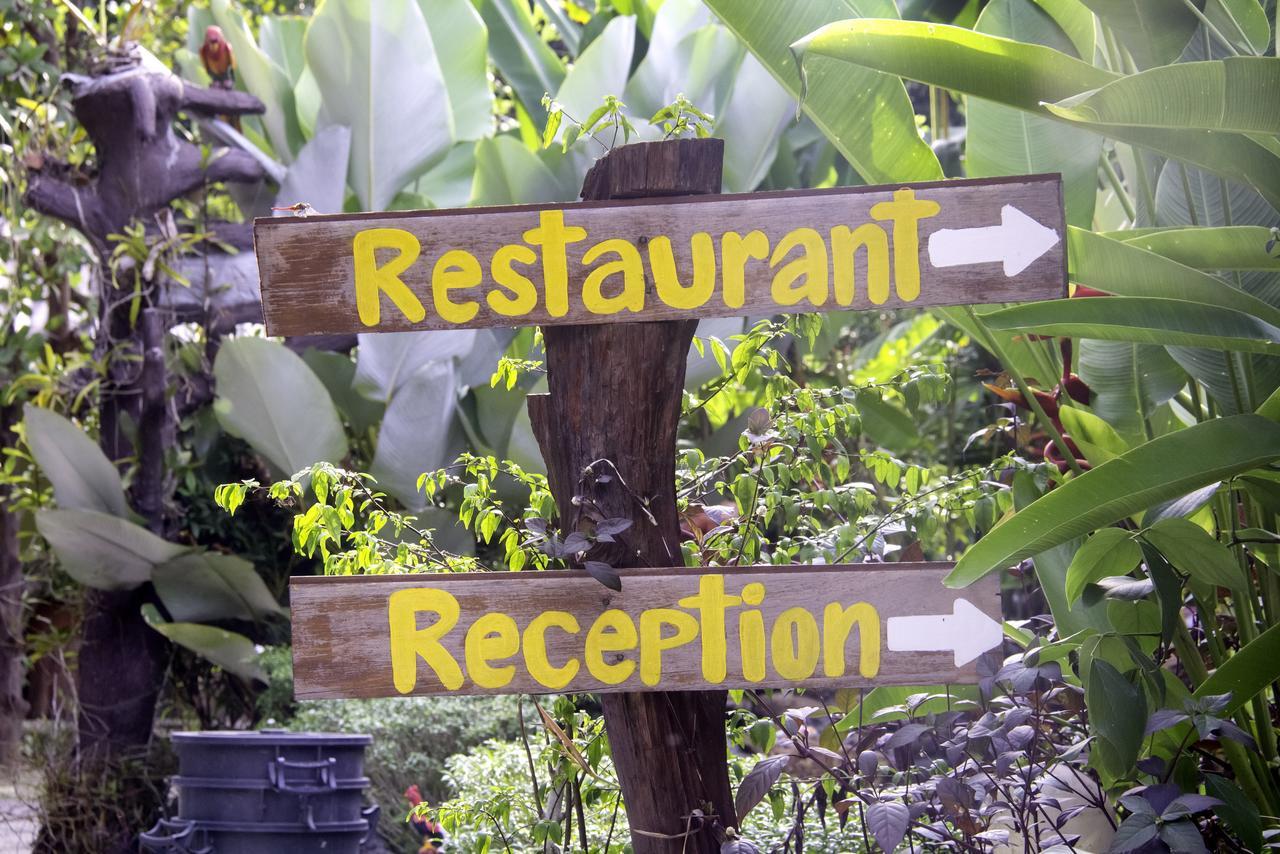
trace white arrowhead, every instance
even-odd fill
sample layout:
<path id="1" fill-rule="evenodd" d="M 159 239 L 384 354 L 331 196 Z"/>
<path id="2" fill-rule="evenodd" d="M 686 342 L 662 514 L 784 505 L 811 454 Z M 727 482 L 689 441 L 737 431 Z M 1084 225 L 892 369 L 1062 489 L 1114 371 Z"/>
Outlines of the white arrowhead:
<path id="1" fill-rule="evenodd" d="M 1060 241 L 1058 232 L 1043 225 L 1012 205 L 1004 205 L 1001 210 L 1001 225 L 962 229 L 941 229 L 930 235 L 928 246 L 930 262 L 933 267 L 945 267 L 998 262 L 1002 262 L 1006 277 L 1016 276 Z"/>
<path id="2" fill-rule="evenodd" d="M 887 620 L 887 646 L 890 651 L 954 651 L 955 667 L 962 667 L 1001 643 L 1003 639 L 1003 625 L 990 617 L 967 600 L 959 597 L 954 603 L 952 614 L 894 617 Z"/>
<path id="3" fill-rule="evenodd" d="M 1011 205 L 1004 205 L 1001 211 L 1001 222 L 1004 233 L 1005 249 L 1003 267 L 1006 277 L 1014 277 L 1058 243 L 1059 237 L 1055 230 L 1048 228 Z"/>

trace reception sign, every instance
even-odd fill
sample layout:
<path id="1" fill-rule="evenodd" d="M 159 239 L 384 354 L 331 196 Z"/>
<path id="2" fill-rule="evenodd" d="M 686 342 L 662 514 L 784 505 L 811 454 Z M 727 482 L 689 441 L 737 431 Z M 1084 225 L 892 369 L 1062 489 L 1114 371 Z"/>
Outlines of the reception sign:
<path id="1" fill-rule="evenodd" d="M 691 690 L 724 687 L 879 686 L 977 682 L 976 659 L 1002 644 L 998 581 L 993 575 L 959 591 L 942 584 L 950 563 L 819 566 L 622 570 L 622 591 L 611 590 L 581 571 L 292 578 L 291 583 L 295 694 L 300 699 L 413 695 Z"/>

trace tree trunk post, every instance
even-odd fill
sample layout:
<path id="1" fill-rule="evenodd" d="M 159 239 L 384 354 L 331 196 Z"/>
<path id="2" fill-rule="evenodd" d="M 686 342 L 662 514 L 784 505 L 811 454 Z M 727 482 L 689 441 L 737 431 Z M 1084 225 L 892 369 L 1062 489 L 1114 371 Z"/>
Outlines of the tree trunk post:
<path id="1" fill-rule="evenodd" d="M 675 446 L 688 352 L 697 321 L 665 321 L 544 327 L 549 393 L 528 397 L 532 428 L 541 448 L 564 532 L 590 532 L 599 518 L 626 517 L 634 524 L 612 544 L 599 544 L 587 555 L 618 568 L 682 565 L 675 495 Z M 604 717 L 637 854 L 673 854 L 720 851 L 713 821 L 693 818 L 697 810 L 725 827 L 737 825 L 726 764 L 725 691 L 602 694 Z M 591 200 L 720 193 L 723 141 L 710 139 L 642 143 L 614 149 L 596 163 L 584 181 L 582 197 Z"/>

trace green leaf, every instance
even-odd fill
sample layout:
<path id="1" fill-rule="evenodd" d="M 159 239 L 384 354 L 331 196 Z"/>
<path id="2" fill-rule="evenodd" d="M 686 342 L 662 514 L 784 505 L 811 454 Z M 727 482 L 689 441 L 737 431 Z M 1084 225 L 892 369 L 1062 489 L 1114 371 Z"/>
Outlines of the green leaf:
<path id="1" fill-rule="evenodd" d="M 1003 521 L 967 550 L 945 581 L 949 587 L 963 587 L 986 575 L 1073 538 L 1128 517 L 1145 508 L 1252 469 L 1280 458 L 1280 425 L 1250 413 L 1208 421 L 1154 439 L 1057 487 L 1023 510 Z"/>
<path id="2" fill-rule="evenodd" d="M 1113 666 L 1101 658 L 1095 657 L 1090 662 L 1085 697 L 1092 729 L 1099 737 L 1097 754 L 1105 771 L 1113 778 L 1120 778 L 1129 772 L 1136 762 L 1143 740 L 1147 714 L 1145 697 L 1141 688 L 1133 684 Z"/>
<path id="3" fill-rule="evenodd" d="M 1177 0 L 1082 0 L 1101 20 L 1106 27 L 1113 30 L 1119 42 L 1128 50 L 1140 69 L 1171 62 L 1178 58 L 1196 31 L 1198 20 L 1193 12 Z"/>
<path id="4" fill-rule="evenodd" d="M 43 474 L 52 484 L 57 504 L 63 509 L 90 510 L 122 517 L 130 516 L 119 473 L 98 446 L 75 424 L 55 412 L 28 404 L 24 408 L 24 424 L 26 441 Z"/>
<path id="5" fill-rule="evenodd" d="M 577 58 L 554 94 L 556 102 L 563 106 L 567 118 L 578 120 L 588 115 L 609 95 L 619 95 L 624 91 L 629 73 L 635 39 L 635 19 L 631 17 L 620 17 L 612 19 L 602 33 Z M 603 151 L 600 147 L 591 142 L 593 158 Z M 604 142 L 609 143 L 609 135 L 604 135 Z"/>
<path id="6" fill-rule="evenodd" d="M 1062 127 L 1061 123 L 975 96 L 966 102 L 965 175 L 979 177 L 1056 172 L 1062 173 L 1067 222 L 1085 228 L 1092 223 L 1103 137 L 1086 130 Z M 1032 0 L 992 0 L 980 15 L 975 29 L 981 33 L 1045 45 L 1067 54 L 1076 50 L 1064 30 L 1041 4 Z M 1059 3 L 1059 14 L 1074 19 L 1087 19 L 1091 37 L 1093 22 L 1091 12 L 1074 0 L 1071 4 Z"/>
<path id="7" fill-rule="evenodd" d="M 1231 700 L 1221 715 L 1230 715 L 1247 703 L 1256 695 L 1280 679 L 1280 624 L 1276 624 L 1247 644 L 1223 663 L 1193 693 L 1198 698 L 1231 693 Z"/>
<path id="8" fill-rule="evenodd" d="M 331 398 L 322 383 L 301 358 L 280 343 L 258 338 L 243 337 L 225 342 L 219 350 L 214 367 L 217 391 L 214 407 L 219 422 L 226 431 L 245 440 L 271 463 L 279 474 L 288 476 L 318 461 L 340 462 L 348 452 L 346 437 Z"/>
<path id="9" fill-rule="evenodd" d="M 1184 63 L 1156 68 L 1123 78 L 1099 88 L 1044 106 L 1060 117 L 1083 123 L 1178 129 L 1188 128 L 1274 135 L 1280 132 L 1280 110 L 1262 108 L 1280 89 L 1280 57 L 1233 57 L 1222 60 Z"/>
<path id="10" fill-rule="evenodd" d="M 882 399 L 877 392 L 860 392 L 856 398 L 856 404 L 865 433 L 880 446 L 898 452 L 907 450 L 919 441 L 919 434 L 914 419 L 904 411 Z"/>
<path id="11" fill-rule="evenodd" d="M 1208 304 L 1237 310 L 1261 319 L 1272 325 L 1280 325 L 1280 309 L 1242 290 L 1234 288 L 1217 278 L 1144 249 L 1134 243 L 1114 240 L 1086 230 L 1068 227 L 1069 274 L 1073 282 L 1121 296 L 1167 298 Z"/>
<path id="12" fill-rule="evenodd" d="M 358 393 L 354 387 L 356 365 L 348 354 L 308 348 L 302 355 L 303 359 L 324 385 L 335 405 L 355 433 L 363 434 L 379 423 L 385 411 L 385 405 L 378 401 L 372 400 Z"/>
<path id="13" fill-rule="evenodd" d="M 94 511 L 58 509 L 37 511 L 36 528 L 52 547 L 61 567 L 73 578 L 84 585 L 103 590 L 122 590 L 134 588 L 150 580 L 154 566 L 173 559 L 187 551 L 186 547 L 166 541 L 140 526 L 124 519 Z"/>
<path id="14" fill-rule="evenodd" d="M 1213 807 L 1214 811 L 1234 833 L 1247 851 L 1264 851 L 1264 843 L 1261 819 L 1258 808 L 1235 782 L 1214 774 L 1204 774 L 1205 793 L 1223 802 Z"/>
<path id="15" fill-rule="evenodd" d="M 869 69 L 850 69 L 836 62 L 818 57 L 809 68 L 808 84 L 801 108 L 867 182 L 887 182 L 940 179 L 943 173 L 935 155 L 916 130 L 914 113 L 901 81 Z M 820 26 L 852 17 L 896 18 L 899 12 L 891 0 L 757 0 L 706 0 L 706 4 L 792 96 L 800 97 L 801 79 L 789 46 Z"/>
<path id="16" fill-rule="evenodd" d="M 1205 15 L 1230 42 L 1241 52 L 1262 55 L 1270 44 L 1271 28 L 1262 4 L 1256 0 L 1207 0 L 1204 9 Z"/>
<path id="17" fill-rule="evenodd" d="M 444 79 L 452 115 L 455 140 L 472 140 L 490 136 L 494 133 L 493 94 L 488 75 L 488 33 L 483 19 L 470 0 L 417 0 L 423 18 L 430 33 Z"/>
<path id="18" fill-rule="evenodd" d="M 565 70 L 557 55 L 538 33 L 529 4 L 523 0 L 474 0 L 488 31 L 490 56 L 502 78 L 511 85 L 514 95 L 537 127 L 545 126 L 547 115 L 541 104 L 543 93 L 556 92 L 564 78 Z"/>
<path id="19" fill-rule="evenodd" d="M 1136 437 L 1142 433 L 1142 418 L 1153 414 L 1157 408 L 1179 392 L 1187 382 L 1186 373 L 1164 347 L 1126 342 L 1085 339 L 1077 342 L 1079 374 L 1093 391 L 1092 411 L 1124 435 Z"/>
<path id="20" fill-rule="evenodd" d="M 1087 585 L 1109 576 L 1124 576 L 1133 570 L 1141 559 L 1141 551 L 1130 532 L 1109 526 L 1094 533 L 1075 554 L 1068 569 L 1066 579 L 1066 594 L 1069 604 L 1078 600 Z"/>
<path id="21" fill-rule="evenodd" d="M 577 194 L 576 190 L 561 182 L 540 159 L 517 140 L 508 135 L 480 141 L 476 146 L 476 163 L 470 203 L 474 205 L 501 205 L 523 203 L 544 203 L 573 200 Z M 554 126 L 548 123 L 548 130 Z"/>
<path id="22" fill-rule="evenodd" d="M 450 432 L 457 406 L 457 377 L 452 360 L 427 363 L 414 372 L 394 393 L 380 426 L 376 451 L 369 470 L 383 489 L 412 511 L 422 510 L 427 504 L 426 496 L 417 486 L 418 474 L 438 468 L 452 461 L 460 450 Z"/>
<path id="23" fill-rule="evenodd" d="M 1064 121 L 1042 106 L 1113 82 L 1118 76 L 1055 50 L 947 26 L 897 20 L 854 20 L 826 26 L 795 45 L 799 60 L 807 68 L 812 57 L 828 57 L 980 97 Z M 1081 125 L 1111 138 L 1142 146 L 1257 188 L 1271 203 L 1280 205 L 1280 157 L 1246 136 L 1197 129 L 1173 130 L 1114 125 Z"/>
<path id="24" fill-rule="evenodd" d="M 1129 232 L 1111 232 L 1103 236 L 1124 242 L 1198 270 L 1260 270 L 1280 272 L 1280 255 L 1266 252 L 1266 247 L 1272 236 L 1271 229 L 1259 226 L 1188 227 L 1136 230 Z"/>
<path id="25" fill-rule="evenodd" d="M 1154 546 L 1178 569 L 1189 576 L 1193 581 L 1236 589 L 1240 589 L 1244 580 L 1239 566 L 1229 549 L 1199 526 L 1185 518 L 1171 518 L 1162 520 L 1143 532 L 1144 538 Z"/>
<path id="26" fill-rule="evenodd" d="M 239 557 L 206 551 L 187 553 L 155 567 L 152 576 L 158 595 L 173 620 L 187 622 L 203 622 L 227 619 L 260 621 L 271 615 L 286 616 L 287 610 L 278 604 L 251 563 Z"/>
<path id="27" fill-rule="evenodd" d="M 1060 408 L 1059 415 L 1067 434 L 1081 449 L 1090 463 L 1097 466 L 1128 451 L 1129 446 L 1110 424 L 1092 413 L 1075 406 Z"/>
<path id="28" fill-rule="evenodd" d="M 991 328 L 1007 331 L 1026 331 L 1043 335 L 1138 342 L 1155 344 L 1212 347 L 1225 350 L 1280 355 L 1280 328 L 1240 311 L 1215 305 L 1174 299 L 1114 296 L 1105 298 L 1053 300 L 1015 306 L 983 315 L 983 319 Z"/>
<path id="29" fill-rule="evenodd" d="M 256 680 L 264 684 L 268 683 L 268 678 L 257 662 L 259 653 L 253 641 L 243 635 L 210 626 L 187 622 L 165 622 L 155 607 L 149 603 L 142 606 L 142 613 L 147 624 L 172 642 L 188 649 L 227 671 L 247 680 Z"/>
<path id="30" fill-rule="evenodd" d="M 322 96 L 319 124 L 344 124 L 352 129 L 349 180 L 364 210 L 384 210 L 401 188 L 444 155 L 454 141 L 453 117 L 448 91 L 434 42 L 418 5 L 412 0 L 381 0 L 373 5 L 359 0 L 327 0 L 319 6 L 308 28 L 305 47 L 309 66 Z"/>

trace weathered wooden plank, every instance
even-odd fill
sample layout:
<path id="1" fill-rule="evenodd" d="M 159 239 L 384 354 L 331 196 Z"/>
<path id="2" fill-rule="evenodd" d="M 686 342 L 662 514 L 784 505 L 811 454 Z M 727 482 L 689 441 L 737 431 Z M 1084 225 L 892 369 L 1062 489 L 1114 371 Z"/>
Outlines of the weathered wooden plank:
<path id="1" fill-rule="evenodd" d="M 889 186 L 445 210 L 260 219 L 254 225 L 267 331 L 276 336 L 499 326 L 564 325 L 840 310 L 1025 301 L 1065 297 L 1065 234 L 1060 175 L 1042 175 Z"/>
<path id="2" fill-rule="evenodd" d="M 737 687 L 861 686 L 975 682 L 978 654 L 1000 646 L 999 585 L 993 576 L 965 590 L 950 590 L 941 583 L 950 563 L 822 566 L 623 570 L 623 591 L 608 590 L 582 571 L 294 578 L 291 584 L 295 693 L 301 699 L 439 694 L 543 693 L 563 691 L 626 692 Z"/>

